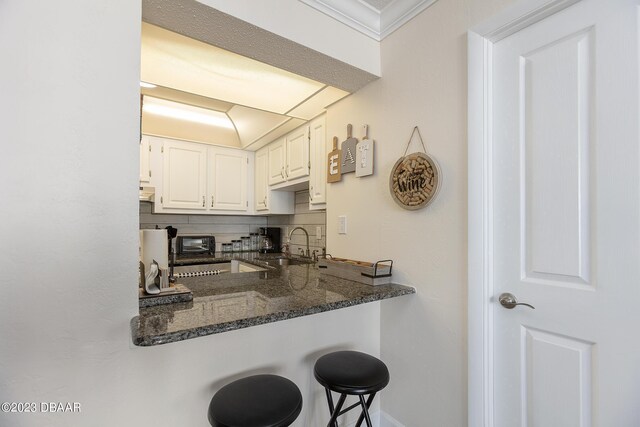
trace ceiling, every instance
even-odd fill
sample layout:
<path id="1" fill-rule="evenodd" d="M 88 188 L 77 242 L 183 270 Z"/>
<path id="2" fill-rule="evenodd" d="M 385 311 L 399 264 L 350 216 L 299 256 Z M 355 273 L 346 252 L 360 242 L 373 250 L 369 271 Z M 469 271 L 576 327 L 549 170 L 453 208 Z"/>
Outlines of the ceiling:
<path id="1" fill-rule="evenodd" d="M 380 41 L 438 0 L 298 0 L 374 39 Z"/>
<path id="2" fill-rule="evenodd" d="M 327 107 L 349 94 L 341 89 L 307 78 L 187 37 L 147 23 L 142 23 L 141 52 L 141 80 L 156 87 L 141 88 L 141 92 L 145 97 L 143 103 L 143 133 L 148 134 L 238 147 L 256 150 L 324 112 Z M 220 113 L 228 124 L 220 125 Z"/>

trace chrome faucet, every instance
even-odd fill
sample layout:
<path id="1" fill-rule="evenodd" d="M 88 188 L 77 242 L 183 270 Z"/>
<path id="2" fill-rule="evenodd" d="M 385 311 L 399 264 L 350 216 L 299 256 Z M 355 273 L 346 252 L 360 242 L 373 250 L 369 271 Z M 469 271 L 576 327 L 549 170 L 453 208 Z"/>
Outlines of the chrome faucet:
<path id="1" fill-rule="evenodd" d="M 294 231 L 298 230 L 298 229 L 303 231 L 306 236 L 306 253 L 302 256 L 306 256 L 308 259 L 310 256 L 309 235 L 307 231 L 302 227 L 299 226 L 294 228 L 290 231 L 288 238 L 290 244 L 291 242 L 291 237 L 294 232 Z"/>

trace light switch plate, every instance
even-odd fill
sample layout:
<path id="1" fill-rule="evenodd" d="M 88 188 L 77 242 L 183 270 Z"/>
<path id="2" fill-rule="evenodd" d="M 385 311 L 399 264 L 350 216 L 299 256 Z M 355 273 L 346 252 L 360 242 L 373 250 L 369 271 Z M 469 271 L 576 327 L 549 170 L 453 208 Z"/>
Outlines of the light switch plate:
<path id="1" fill-rule="evenodd" d="M 341 234 L 347 234 L 347 216 L 345 215 L 341 215 L 339 216 L 338 217 L 338 233 Z"/>
<path id="2" fill-rule="evenodd" d="M 321 226 L 316 226 L 316 238 L 317 240 L 321 240 L 322 238 L 322 231 Z"/>

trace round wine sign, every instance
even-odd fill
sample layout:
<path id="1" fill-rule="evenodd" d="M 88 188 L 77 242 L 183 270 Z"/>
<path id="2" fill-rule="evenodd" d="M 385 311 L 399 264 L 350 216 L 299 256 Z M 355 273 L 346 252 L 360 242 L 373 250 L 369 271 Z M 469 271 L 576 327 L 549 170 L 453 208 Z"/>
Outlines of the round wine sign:
<path id="1" fill-rule="evenodd" d="M 424 153 L 416 152 L 403 157 L 397 161 L 392 170 L 389 181 L 390 192 L 395 202 L 402 207 L 409 210 L 416 210 L 427 206 L 436 196 L 440 186 L 441 180 L 441 174 L 439 166 L 436 161 Z"/>

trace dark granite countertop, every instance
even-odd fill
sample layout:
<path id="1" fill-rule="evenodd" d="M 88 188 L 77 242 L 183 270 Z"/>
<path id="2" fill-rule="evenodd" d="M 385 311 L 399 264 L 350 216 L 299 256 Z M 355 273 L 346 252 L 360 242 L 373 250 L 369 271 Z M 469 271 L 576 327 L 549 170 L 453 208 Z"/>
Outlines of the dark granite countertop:
<path id="1" fill-rule="evenodd" d="M 372 286 L 320 273 L 315 264 L 291 265 L 287 267 L 273 267 L 274 261 L 264 260 L 265 256 L 250 253 L 221 257 L 199 257 L 197 262 L 222 262 L 237 259 L 265 268 L 263 271 L 184 278 L 178 280 L 193 292 L 193 301 L 140 308 L 139 315 L 132 319 L 131 324 L 133 343 L 139 346 L 150 346 L 168 343 L 299 317 L 361 304 L 415 293 L 415 288 L 394 284 Z M 196 261 L 182 259 L 182 264 Z M 266 256 L 273 258 L 273 253 Z"/>

